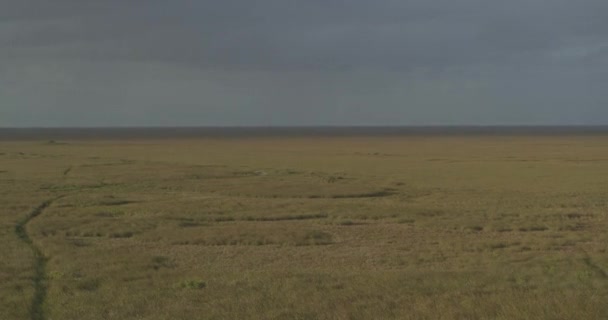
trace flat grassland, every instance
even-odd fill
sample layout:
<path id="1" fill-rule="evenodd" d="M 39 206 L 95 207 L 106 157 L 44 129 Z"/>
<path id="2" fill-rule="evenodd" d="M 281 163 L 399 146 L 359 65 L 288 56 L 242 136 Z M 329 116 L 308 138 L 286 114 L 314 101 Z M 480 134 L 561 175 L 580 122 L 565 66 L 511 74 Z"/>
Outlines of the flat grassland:
<path id="1" fill-rule="evenodd" d="M 143 140 L 2 141 L 0 147 L 0 319 L 522 319 L 607 319 L 608 311 L 608 136 L 468 136 L 320 137 L 276 137 Z"/>

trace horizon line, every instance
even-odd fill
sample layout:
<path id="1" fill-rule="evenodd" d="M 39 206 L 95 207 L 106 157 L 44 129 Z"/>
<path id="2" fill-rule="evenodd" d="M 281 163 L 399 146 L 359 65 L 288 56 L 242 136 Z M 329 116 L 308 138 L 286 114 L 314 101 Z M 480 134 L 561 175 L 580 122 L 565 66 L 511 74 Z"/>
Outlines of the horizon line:
<path id="1" fill-rule="evenodd" d="M 378 128 L 593 128 L 608 127 L 608 124 L 486 124 L 456 124 L 458 125 L 444 124 L 416 125 L 373 125 L 358 124 L 354 125 L 121 125 L 95 126 L 0 126 L 0 130 L 39 129 L 182 129 L 203 129 L 207 128 L 212 129 L 287 129 L 294 128 L 299 129 L 314 128 L 371 128 L 369 129 Z"/>

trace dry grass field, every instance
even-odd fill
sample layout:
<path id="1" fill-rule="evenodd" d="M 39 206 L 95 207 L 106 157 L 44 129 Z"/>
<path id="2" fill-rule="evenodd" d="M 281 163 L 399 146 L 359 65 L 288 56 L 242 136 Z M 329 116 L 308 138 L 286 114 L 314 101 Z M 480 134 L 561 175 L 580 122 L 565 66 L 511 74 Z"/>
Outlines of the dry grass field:
<path id="1" fill-rule="evenodd" d="M 315 137 L 276 137 L 143 140 L 0 141 L 0 319 L 358 319 L 608 319 L 608 136 L 469 136 Z"/>

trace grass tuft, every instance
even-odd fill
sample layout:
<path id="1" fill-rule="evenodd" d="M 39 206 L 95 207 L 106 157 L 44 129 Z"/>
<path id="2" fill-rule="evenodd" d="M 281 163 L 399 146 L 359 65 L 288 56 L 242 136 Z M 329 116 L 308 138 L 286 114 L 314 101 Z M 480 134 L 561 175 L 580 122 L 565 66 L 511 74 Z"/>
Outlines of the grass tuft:
<path id="1" fill-rule="evenodd" d="M 207 285 L 205 281 L 195 279 L 191 279 L 189 280 L 185 280 L 178 283 L 177 286 L 181 288 L 188 289 L 194 289 L 199 290 L 205 288 L 206 288 Z"/>

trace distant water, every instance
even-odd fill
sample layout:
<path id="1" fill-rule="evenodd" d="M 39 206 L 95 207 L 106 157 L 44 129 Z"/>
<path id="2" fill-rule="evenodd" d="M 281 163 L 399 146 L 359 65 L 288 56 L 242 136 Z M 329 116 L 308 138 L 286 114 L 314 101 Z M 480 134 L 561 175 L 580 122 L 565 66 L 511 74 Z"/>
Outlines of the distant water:
<path id="1" fill-rule="evenodd" d="M 71 140 L 86 139 L 162 139 L 185 138 L 236 138 L 259 137 L 334 137 L 397 136 L 447 136 L 470 135 L 601 135 L 608 135 L 608 126 L 432 126 L 342 127 L 328 127 L 142 127 L 90 128 L 0 128 L 0 140 L 52 140 L 67 139 Z"/>

